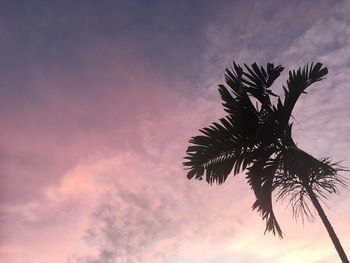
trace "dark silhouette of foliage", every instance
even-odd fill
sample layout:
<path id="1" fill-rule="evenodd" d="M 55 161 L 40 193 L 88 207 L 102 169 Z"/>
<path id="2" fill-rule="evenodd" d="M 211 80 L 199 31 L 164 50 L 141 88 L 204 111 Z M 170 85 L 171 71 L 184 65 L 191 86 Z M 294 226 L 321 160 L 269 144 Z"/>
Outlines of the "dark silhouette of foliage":
<path id="1" fill-rule="evenodd" d="M 338 172 L 345 170 L 337 163 L 333 163 L 328 157 L 317 159 L 308 154 L 298 147 L 292 138 L 292 123 L 290 119 L 294 107 L 301 94 L 306 93 L 306 89 L 312 84 L 322 80 L 329 71 L 319 63 L 310 65 L 290 71 L 286 86 L 283 86 L 284 94 L 283 100 L 271 91 L 271 86 L 285 68 L 269 63 L 265 68 L 254 63 L 250 66 L 244 64 L 244 68 L 234 62 L 232 67 L 226 70 L 225 79 L 226 85 L 219 85 L 219 90 L 227 116 L 200 130 L 201 134 L 191 138 L 183 165 L 188 169 L 187 178 L 200 180 L 204 177 L 209 184 L 223 184 L 230 174 L 235 175 L 244 171 L 248 182 L 254 192 L 256 200 L 251 208 L 258 211 L 266 222 L 266 230 L 283 237 L 282 230 L 275 217 L 272 204 L 272 193 L 276 190 L 278 199 L 288 197 L 295 217 L 306 216 L 310 221 L 313 217 L 306 201 L 311 200 L 326 227 L 339 255 L 344 262 L 348 262 L 343 249 L 319 203 L 319 198 L 327 198 L 329 194 L 336 193 L 339 186 L 345 186 L 344 179 Z M 272 104 L 272 97 L 276 97 L 276 103 Z"/>

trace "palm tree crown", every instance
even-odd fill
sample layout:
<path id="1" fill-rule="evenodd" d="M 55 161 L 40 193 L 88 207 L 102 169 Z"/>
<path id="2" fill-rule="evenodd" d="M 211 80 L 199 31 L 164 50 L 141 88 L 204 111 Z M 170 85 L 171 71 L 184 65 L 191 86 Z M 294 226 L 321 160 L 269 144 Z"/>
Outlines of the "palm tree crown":
<path id="1" fill-rule="evenodd" d="M 329 194 L 337 192 L 337 185 L 345 185 L 343 179 L 338 173 L 342 168 L 336 163 L 332 163 L 329 158 L 317 159 L 298 148 L 292 137 L 292 123 L 290 119 L 294 107 L 299 97 L 310 85 L 323 79 L 328 72 L 327 68 L 320 63 L 307 65 L 304 68 L 290 71 L 286 86 L 283 86 L 284 94 L 283 100 L 271 91 L 272 84 L 280 75 L 284 68 L 270 63 L 265 68 L 254 63 L 250 66 L 244 65 L 244 69 L 239 65 L 233 62 L 233 67 L 226 69 L 225 79 L 226 85 L 219 85 L 219 90 L 227 116 L 207 127 L 200 130 L 201 134 L 191 138 L 187 153 L 186 160 L 183 164 L 188 170 L 187 177 L 201 180 L 204 176 L 209 184 L 225 182 L 229 174 L 235 175 L 244 171 L 256 198 L 252 208 L 260 212 L 262 217 L 266 222 L 266 230 L 283 237 L 282 231 L 273 212 L 272 201 L 272 191 L 277 190 L 277 199 L 289 196 L 293 210 L 294 216 L 305 215 L 309 218 L 312 216 L 305 200 L 325 197 Z M 272 103 L 272 97 L 276 97 L 276 103 Z"/>

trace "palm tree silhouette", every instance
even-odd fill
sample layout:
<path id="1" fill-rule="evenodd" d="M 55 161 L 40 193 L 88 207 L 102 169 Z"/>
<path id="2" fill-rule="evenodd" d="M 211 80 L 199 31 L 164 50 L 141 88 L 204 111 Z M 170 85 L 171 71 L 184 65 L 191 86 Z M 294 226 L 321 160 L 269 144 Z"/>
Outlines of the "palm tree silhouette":
<path id="1" fill-rule="evenodd" d="M 329 158 L 317 159 L 300 149 L 292 138 L 292 122 L 290 122 L 292 111 L 300 95 L 312 84 L 321 80 L 329 71 L 320 63 L 308 65 L 299 69 L 290 71 L 286 86 L 283 86 L 284 94 L 284 101 L 270 90 L 273 83 L 280 75 L 284 68 L 270 63 L 264 68 L 255 63 L 250 66 L 244 65 L 244 69 L 239 65 L 233 62 L 233 67 L 226 69 L 225 79 L 228 89 L 223 85 L 219 85 L 219 90 L 227 116 L 207 127 L 200 130 L 201 135 L 193 137 L 189 140 L 190 145 L 187 150 L 184 165 L 188 171 L 187 177 L 201 180 L 205 176 L 206 181 L 210 184 L 216 183 L 220 184 L 224 183 L 230 173 L 236 174 L 245 171 L 248 182 L 254 192 L 256 199 L 252 207 L 258 211 L 266 222 L 266 231 L 271 231 L 275 236 L 276 232 L 282 239 L 283 234 L 274 214 L 272 204 L 272 191 L 277 190 L 277 200 L 288 196 L 293 212 L 294 217 L 304 216 L 312 222 L 313 216 L 306 201 L 310 200 L 318 212 L 342 261 L 348 263 L 349 261 L 335 233 L 320 204 L 319 199 L 326 198 L 331 194 L 338 192 L 338 186 L 345 186 L 344 178 L 338 172 L 346 170 L 337 163 L 332 163 Z M 272 97 L 276 97 L 274 104 Z"/>

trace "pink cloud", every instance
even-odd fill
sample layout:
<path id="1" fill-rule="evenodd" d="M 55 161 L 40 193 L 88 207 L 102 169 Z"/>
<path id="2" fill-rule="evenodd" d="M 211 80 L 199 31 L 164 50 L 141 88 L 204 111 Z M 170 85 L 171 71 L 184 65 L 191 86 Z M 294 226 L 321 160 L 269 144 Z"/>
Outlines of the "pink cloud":
<path id="1" fill-rule="evenodd" d="M 82 61 L 83 65 L 74 75 L 63 68 L 38 68 L 28 85 L 34 87 L 35 92 L 33 101 L 19 104 L 17 108 L 8 112 L 2 117 L 1 132 L 1 148 L 4 156 L 2 165 L 3 175 L 1 179 L 2 195 L 2 201 L 21 202 L 26 199 L 35 197 L 42 188 L 52 183 L 57 183 L 63 173 L 79 162 L 97 155 L 133 147 L 137 147 L 139 138 L 136 131 L 140 119 L 147 115 L 151 119 L 170 110 L 167 105 L 178 98 L 175 91 L 170 89 L 173 84 L 166 83 L 165 79 L 155 75 L 149 65 L 127 50 L 120 50 L 111 43 L 106 44 L 102 41 L 96 41 L 81 50 Z M 25 179 L 27 184 L 17 184 Z"/>
<path id="2" fill-rule="evenodd" d="M 159 262 L 273 262 L 288 263 L 302 260 L 306 262 L 336 262 L 337 256 L 320 220 L 311 225 L 293 222 L 290 210 L 285 210 L 286 203 L 276 205 L 276 214 L 287 237 L 281 240 L 270 235 L 263 236 L 264 224 L 258 214 L 250 209 L 255 198 L 242 175 L 230 179 L 223 186 L 209 186 L 203 182 L 187 181 L 181 164 L 188 139 L 202 127 L 223 115 L 215 85 L 219 74 L 221 80 L 223 67 L 212 72 L 209 65 L 205 72 L 211 72 L 196 84 L 203 88 L 187 93 L 178 87 L 190 85 L 181 81 L 170 83 L 166 76 L 160 76 L 134 50 L 132 41 L 126 39 L 122 50 L 115 44 L 97 40 L 81 49 L 81 68 L 74 72 L 67 72 L 64 68 L 54 67 L 48 69 L 38 68 L 30 84 L 35 86 L 34 102 L 21 105 L 16 111 L 7 112 L 2 121 L 0 132 L 2 149 L 6 152 L 7 158 L 3 166 L 1 221 L 2 230 L 0 252 L 0 259 L 9 263 L 36 262 L 109 262 Z M 297 112 L 303 125 L 297 133 L 299 143 L 319 155 L 324 152 L 347 158 L 349 148 L 347 137 L 348 119 L 345 113 L 341 124 L 337 123 L 338 115 L 346 106 L 347 71 L 342 69 L 329 79 L 334 86 L 344 84 L 340 92 L 330 98 L 328 88 L 333 85 L 326 84 L 311 96 L 302 100 Z M 332 209 L 326 210 L 346 250 L 350 251 L 350 231 L 347 220 L 349 214 L 349 192 L 343 191 L 341 197 L 336 196 L 328 203 Z M 207 53 L 202 56 L 209 60 L 219 46 L 226 64 L 233 56 L 226 45 L 232 45 L 227 27 L 215 32 L 223 23 L 214 23 L 208 30 L 209 43 Z M 322 31 L 316 28 L 324 23 L 332 29 L 326 19 L 319 22 L 286 52 L 290 65 L 303 58 L 308 51 L 310 36 Z M 243 48 L 235 53 L 240 59 L 265 59 L 266 55 L 261 49 Z M 263 33 L 269 24 L 262 18 L 262 23 L 255 29 Z M 323 55 L 329 62 L 335 54 L 348 54 L 341 48 L 339 52 Z M 328 36 L 317 44 L 328 43 Z M 308 17 L 303 23 L 312 24 Z M 305 10 L 318 17 L 317 12 Z M 279 54 L 277 60 L 285 57 Z"/>

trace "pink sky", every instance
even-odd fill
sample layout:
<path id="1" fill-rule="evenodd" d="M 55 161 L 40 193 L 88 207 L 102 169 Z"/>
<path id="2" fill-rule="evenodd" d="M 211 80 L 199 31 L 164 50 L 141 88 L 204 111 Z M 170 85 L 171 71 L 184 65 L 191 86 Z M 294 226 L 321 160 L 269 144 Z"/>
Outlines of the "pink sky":
<path id="1" fill-rule="evenodd" d="M 104 1 L 100 3 L 83 1 L 65 2 L 0 3 L 0 42 L 1 46 L 0 77 L 0 126 L 0 261 L 10 263 L 120 263 L 190 263 L 237 262 L 317 263 L 340 262 L 323 225 L 317 217 L 314 224 L 294 220 L 287 201 L 275 204 L 276 213 L 285 235 L 282 240 L 270 234 L 264 235 L 264 223 L 257 212 L 250 210 L 255 198 L 243 175 L 231 178 L 222 186 L 210 186 L 201 181 L 188 181 L 181 165 L 190 137 L 197 134 L 199 129 L 224 116 L 216 84 L 223 82 L 224 69 L 234 60 L 240 63 L 265 63 L 269 61 L 285 66 L 286 70 L 281 79 L 285 80 L 289 69 L 314 61 L 320 61 L 330 68 L 327 79 L 312 86 L 308 95 L 301 98 L 295 110 L 295 137 L 300 147 L 317 157 L 331 155 L 335 161 L 344 160 L 343 165 L 350 167 L 350 119 L 348 99 L 350 95 L 350 18 L 350 4 L 345 1 L 332 5 L 327 0 L 296 4 L 278 1 L 268 1 L 262 4 L 252 1 L 178 1 L 151 1 L 147 4 L 136 1 Z M 323 206 L 345 249 L 350 257 L 350 192 L 342 188 L 340 195 L 331 197 Z"/>

